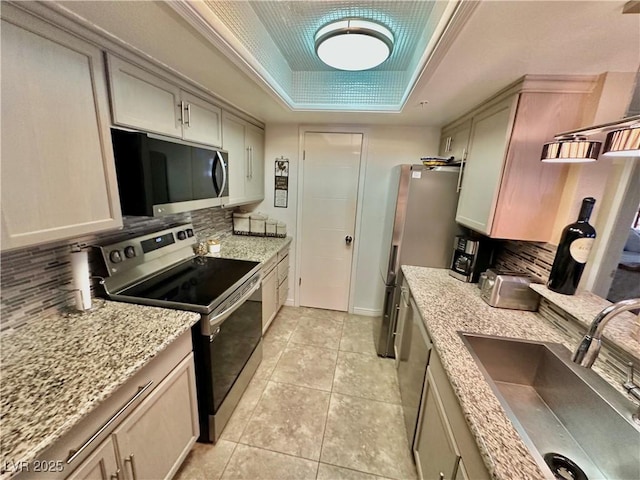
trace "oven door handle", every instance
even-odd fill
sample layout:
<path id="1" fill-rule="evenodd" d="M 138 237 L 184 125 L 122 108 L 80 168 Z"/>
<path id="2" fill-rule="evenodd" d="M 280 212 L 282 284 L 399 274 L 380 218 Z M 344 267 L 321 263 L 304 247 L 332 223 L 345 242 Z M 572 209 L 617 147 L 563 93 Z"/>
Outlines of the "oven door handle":
<path id="1" fill-rule="evenodd" d="M 202 334 L 206 336 L 213 335 L 219 325 L 220 325 L 232 314 L 255 292 L 259 289 L 261 285 L 260 279 L 259 277 L 254 286 L 248 291 L 232 305 L 228 308 L 206 321 L 202 322 Z"/>

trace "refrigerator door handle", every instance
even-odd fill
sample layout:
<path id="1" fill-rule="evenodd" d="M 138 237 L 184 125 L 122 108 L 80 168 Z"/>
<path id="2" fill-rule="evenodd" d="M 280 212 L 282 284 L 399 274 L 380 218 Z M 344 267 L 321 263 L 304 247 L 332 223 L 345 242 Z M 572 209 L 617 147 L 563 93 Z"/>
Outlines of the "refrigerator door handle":
<path id="1" fill-rule="evenodd" d="M 394 278 L 396 274 L 398 245 L 393 245 L 392 248 L 391 254 L 389 260 L 388 272 L 394 276 Z"/>

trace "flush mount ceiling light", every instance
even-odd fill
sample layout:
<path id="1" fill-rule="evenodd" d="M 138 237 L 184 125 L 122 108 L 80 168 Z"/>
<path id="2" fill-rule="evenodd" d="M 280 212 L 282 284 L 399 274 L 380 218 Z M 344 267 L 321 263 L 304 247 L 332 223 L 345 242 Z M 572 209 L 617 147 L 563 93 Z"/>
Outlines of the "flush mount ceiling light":
<path id="1" fill-rule="evenodd" d="M 360 19 L 344 19 L 327 24 L 318 30 L 315 36 L 315 49 L 317 56 L 326 64 L 339 70 L 358 71 L 371 69 L 383 63 L 391 54 L 394 42 L 393 35 L 390 30 L 380 24 Z"/>
<path id="2" fill-rule="evenodd" d="M 586 140 L 586 137 L 580 136 L 568 136 L 559 139 L 557 141 L 544 144 L 541 157 L 541 161 L 547 163 L 575 163 L 594 162 L 598 158 L 601 142 Z"/>
<path id="3" fill-rule="evenodd" d="M 640 156 L 640 126 L 636 126 L 612 131 L 607 135 L 604 146 L 603 156 L 617 157 L 636 156 Z"/>

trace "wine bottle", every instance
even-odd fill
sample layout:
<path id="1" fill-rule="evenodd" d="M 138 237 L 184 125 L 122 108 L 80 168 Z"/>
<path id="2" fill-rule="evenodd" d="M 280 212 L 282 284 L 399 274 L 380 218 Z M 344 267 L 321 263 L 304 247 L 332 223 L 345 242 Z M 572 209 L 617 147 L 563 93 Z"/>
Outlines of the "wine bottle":
<path id="1" fill-rule="evenodd" d="M 571 295 L 575 294 L 597 232 L 588 222 L 596 200 L 591 197 L 585 197 L 583 201 L 577 221 L 566 226 L 563 231 L 562 235 L 552 267 L 547 286 L 551 290 L 562 294 Z"/>

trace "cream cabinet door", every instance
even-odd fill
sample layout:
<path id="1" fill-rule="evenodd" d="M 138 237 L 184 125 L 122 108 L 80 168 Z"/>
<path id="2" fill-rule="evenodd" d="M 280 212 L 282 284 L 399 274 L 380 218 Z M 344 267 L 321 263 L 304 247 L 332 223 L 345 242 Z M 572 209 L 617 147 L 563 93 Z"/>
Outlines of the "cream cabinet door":
<path id="1" fill-rule="evenodd" d="M 263 334 L 266 332 L 277 313 L 278 307 L 278 283 L 277 268 L 273 268 L 262 280 L 262 310 Z"/>
<path id="2" fill-rule="evenodd" d="M 124 470 L 127 478 L 131 480 L 156 479 L 165 479 L 173 476 L 192 447 L 199 433 L 193 354 L 189 354 L 127 418 L 114 432 Z"/>
<path id="3" fill-rule="evenodd" d="M 447 419 L 442 400 L 436 387 L 434 379 L 431 373 L 431 368 L 428 368 L 423 394 L 421 418 L 418 427 L 414 448 L 414 455 L 419 475 L 421 479 L 429 480 L 433 479 L 444 480 L 451 480 L 457 477 L 458 465 L 461 458 L 458 448 L 455 442 L 452 430 Z"/>
<path id="4" fill-rule="evenodd" d="M 479 113 L 473 119 L 471 133 L 459 200 L 456 215 L 456 222 L 482 233 L 490 234 L 508 146 L 517 104 L 517 95 Z"/>
<path id="5" fill-rule="evenodd" d="M 264 167 L 265 163 L 264 152 L 264 131 L 251 125 L 247 125 L 245 132 L 245 145 L 249 159 L 249 175 L 245 176 L 246 180 L 245 194 L 248 200 L 253 201 L 260 201 L 264 199 Z"/>
<path id="6" fill-rule="evenodd" d="M 245 186 L 246 180 L 249 170 L 248 162 L 249 162 L 248 152 L 245 148 L 245 122 L 230 115 L 223 114 L 222 130 L 223 138 L 223 149 L 228 152 L 229 168 L 229 198 L 226 206 L 238 205 L 246 202 Z"/>
<path id="7" fill-rule="evenodd" d="M 83 461 L 77 469 L 73 471 L 71 475 L 66 479 L 70 480 L 112 480 L 112 478 L 122 478 L 118 465 L 116 457 L 115 446 L 111 436 L 109 437 L 97 447 L 87 459 Z"/>
<path id="8" fill-rule="evenodd" d="M 463 161 L 466 157 L 471 130 L 471 118 L 461 124 L 448 130 L 443 132 L 441 137 L 439 155 L 445 157 L 454 157 L 455 161 L 459 162 Z"/>
<path id="9" fill-rule="evenodd" d="M 222 143 L 222 137 L 221 130 L 222 126 L 221 119 L 221 109 L 197 97 L 186 92 L 182 91 L 181 96 L 181 101 L 184 102 L 184 110 L 183 139 L 209 145 L 216 147 L 221 147 Z"/>
<path id="10" fill-rule="evenodd" d="M 2 250 L 22 247 L 120 227 L 122 223 L 109 127 L 108 101 L 102 55 L 100 50 L 11 6 L 2 4 L 1 36 L 2 100 L 1 110 L 2 176 L 1 189 L 2 217 Z"/>
<path id="11" fill-rule="evenodd" d="M 180 94 L 180 88 L 138 67 L 117 58 L 112 55 L 107 55 L 108 68 L 111 91 L 111 105 L 114 124 L 180 138 L 182 134 L 182 118 Z"/>

